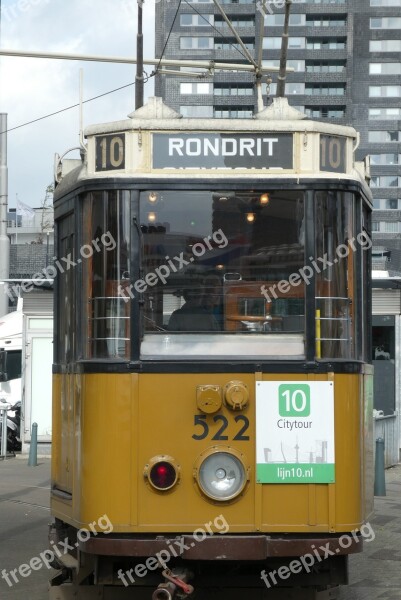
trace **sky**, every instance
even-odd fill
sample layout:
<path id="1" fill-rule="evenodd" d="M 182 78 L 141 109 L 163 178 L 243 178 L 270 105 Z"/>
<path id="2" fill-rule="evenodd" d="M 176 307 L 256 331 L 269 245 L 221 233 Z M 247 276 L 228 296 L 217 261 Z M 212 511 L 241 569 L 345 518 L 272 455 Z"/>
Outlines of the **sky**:
<path id="1" fill-rule="evenodd" d="M 137 0 L 1 0 L 1 47 L 23 50 L 136 57 Z M 83 94 L 84 100 L 135 81 L 135 65 L 128 65 L 73 61 L 8 57 L 0 56 L 0 112 L 8 113 L 8 130 L 30 121 L 79 102 L 79 69 L 83 68 Z M 75 108 L 60 114 L 8 132 L 8 152 L 9 208 L 15 208 L 17 194 L 20 201 L 32 207 L 39 207 L 43 201 L 47 186 L 53 182 L 54 153 L 61 154 L 79 144 L 79 109 Z M 84 126 L 94 123 L 124 119 L 135 108 L 135 86 L 129 87 L 84 105 Z M 143 7 L 144 58 L 154 58 L 154 22 L 155 0 L 147 0 Z M 154 94 L 154 86 L 152 78 L 145 86 L 145 98 Z M 154 67 L 145 65 L 145 71 L 149 74 Z M 74 159 L 76 152 L 66 156 Z"/>

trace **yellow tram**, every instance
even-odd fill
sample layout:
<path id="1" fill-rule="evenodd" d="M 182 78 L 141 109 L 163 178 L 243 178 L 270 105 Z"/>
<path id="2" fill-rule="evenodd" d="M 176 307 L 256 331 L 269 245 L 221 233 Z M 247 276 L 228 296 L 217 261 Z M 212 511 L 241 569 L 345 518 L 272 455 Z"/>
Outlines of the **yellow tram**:
<path id="1" fill-rule="evenodd" d="M 87 145 L 80 164 L 59 163 L 56 175 L 55 209 L 58 276 L 56 280 L 52 479 L 52 548 L 68 537 L 68 552 L 56 557 L 60 569 L 50 584 L 50 599 L 184 598 L 194 592 L 197 598 L 221 597 L 223 591 L 232 598 L 330 598 L 335 585 L 346 583 L 348 554 L 361 551 L 372 506 L 372 377 L 370 339 L 370 225 L 371 195 L 367 184 L 368 164 L 354 162 L 357 134 L 353 128 L 310 121 L 280 98 L 252 120 L 184 120 L 155 97 L 126 120 L 92 126 L 85 131 Z"/>

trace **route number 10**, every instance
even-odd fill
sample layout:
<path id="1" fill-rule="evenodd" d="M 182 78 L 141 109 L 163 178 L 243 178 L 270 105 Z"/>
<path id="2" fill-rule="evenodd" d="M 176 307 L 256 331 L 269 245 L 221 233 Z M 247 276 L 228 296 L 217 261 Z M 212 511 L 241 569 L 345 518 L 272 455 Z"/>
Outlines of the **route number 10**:
<path id="1" fill-rule="evenodd" d="M 96 171 L 104 171 L 121 169 L 125 169 L 125 134 L 118 135 L 112 135 L 96 137 Z"/>
<path id="2" fill-rule="evenodd" d="M 345 172 L 346 168 L 345 154 L 346 150 L 346 138 L 331 136 L 320 135 L 320 171 L 339 172 Z"/>
<path id="3" fill-rule="evenodd" d="M 284 417 L 297 416 L 310 416 L 310 388 L 308 384 L 284 384 L 279 386 L 279 414 Z"/>

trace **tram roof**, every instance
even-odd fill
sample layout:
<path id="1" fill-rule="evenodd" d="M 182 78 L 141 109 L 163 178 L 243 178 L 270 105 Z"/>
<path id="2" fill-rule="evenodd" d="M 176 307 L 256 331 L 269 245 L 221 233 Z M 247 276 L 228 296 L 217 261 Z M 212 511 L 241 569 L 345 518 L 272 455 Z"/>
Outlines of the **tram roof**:
<path id="1" fill-rule="evenodd" d="M 162 102 L 162 98 L 149 98 L 147 104 L 130 114 L 128 119 L 91 125 L 85 129 L 87 144 L 80 160 L 67 160 L 57 155 L 55 168 L 56 200 L 81 182 L 91 179 L 100 181 L 106 177 L 119 179 L 129 177 L 138 181 L 142 177 L 157 181 L 164 177 L 178 181 L 200 180 L 206 177 L 216 181 L 226 178 L 238 181 L 251 177 L 254 181 L 263 178 L 301 182 L 309 179 L 354 181 L 363 185 L 365 198 L 371 203 L 371 195 L 366 181 L 369 176 L 369 165 L 355 161 L 354 152 L 360 137 L 355 128 L 309 120 L 299 111 L 289 106 L 286 98 L 275 98 L 271 105 L 250 119 L 186 119 Z"/>
<path id="2" fill-rule="evenodd" d="M 185 118 L 162 102 L 162 98 L 151 97 L 145 105 L 128 115 L 128 119 L 91 125 L 85 128 L 85 138 L 101 134 L 140 130 L 165 131 L 183 131 L 244 132 L 309 132 L 348 137 L 358 139 L 358 133 L 353 127 L 320 122 L 307 119 L 306 115 L 288 105 L 287 98 L 273 98 L 273 104 L 256 114 L 253 119 L 223 119 L 213 118 L 209 119 L 191 118 Z"/>

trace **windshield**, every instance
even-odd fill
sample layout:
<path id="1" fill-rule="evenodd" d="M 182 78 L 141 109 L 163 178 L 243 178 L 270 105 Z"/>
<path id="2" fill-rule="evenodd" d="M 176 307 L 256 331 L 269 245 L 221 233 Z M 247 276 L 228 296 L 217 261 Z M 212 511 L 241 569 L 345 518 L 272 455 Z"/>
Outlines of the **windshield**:
<path id="1" fill-rule="evenodd" d="M 142 357 L 196 356 L 200 357 L 240 355 L 253 356 L 281 356 L 302 357 L 304 353 L 304 286 L 302 281 L 285 291 L 279 284 L 304 265 L 304 193 L 299 191 L 175 191 L 148 191 L 140 194 L 140 221 L 143 239 L 142 250 L 143 277 L 135 290 L 143 296 L 144 334 L 141 349 Z"/>
<path id="2" fill-rule="evenodd" d="M 83 213 L 82 278 L 82 345 L 84 358 L 127 360 L 132 356 L 145 360 L 204 359 L 305 359 L 305 339 L 308 339 L 308 355 L 318 359 L 351 358 L 356 355 L 363 324 L 361 320 L 366 302 L 361 303 L 360 294 L 363 289 L 359 265 L 364 264 L 357 256 L 368 257 L 371 240 L 357 210 L 360 199 L 348 191 L 320 190 L 314 192 L 298 190 L 265 190 L 257 191 L 226 190 L 218 191 L 151 190 L 139 194 L 139 220 L 137 214 L 137 194 L 127 190 L 90 192 L 85 197 Z M 64 317 L 69 305 L 68 287 L 59 296 L 59 320 L 64 323 L 65 334 L 59 336 L 61 346 L 67 337 L 69 320 Z M 305 257 L 305 194 L 308 198 L 308 252 Z M 307 331 L 305 335 L 305 290 L 308 294 Z"/>

